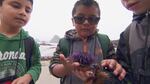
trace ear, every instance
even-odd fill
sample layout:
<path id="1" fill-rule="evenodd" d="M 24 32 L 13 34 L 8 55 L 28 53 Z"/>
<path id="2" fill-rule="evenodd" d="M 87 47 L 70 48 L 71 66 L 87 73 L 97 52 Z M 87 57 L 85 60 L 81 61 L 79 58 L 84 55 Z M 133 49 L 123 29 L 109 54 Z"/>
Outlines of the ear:
<path id="1" fill-rule="evenodd" d="M 72 22 L 73 26 L 75 26 L 75 22 L 73 18 L 72 17 Z"/>

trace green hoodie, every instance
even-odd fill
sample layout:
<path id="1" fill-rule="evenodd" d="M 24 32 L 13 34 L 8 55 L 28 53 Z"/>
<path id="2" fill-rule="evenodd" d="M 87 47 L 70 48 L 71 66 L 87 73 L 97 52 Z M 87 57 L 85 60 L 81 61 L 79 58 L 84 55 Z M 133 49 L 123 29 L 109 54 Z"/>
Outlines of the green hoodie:
<path id="1" fill-rule="evenodd" d="M 0 79 L 5 78 L 9 76 L 11 76 L 15 74 L 16 73 L 17 77 L 23 76 L 25 74 L 31 74 L 32 78 L 35 83 L 36 79 L 37 81 L 41 72 L 40 54 L 39 47 L 36 42 L 34 43 L 33 47 L 33 51 L 30 52 L 34 53 L 32 55 L 31 66 L 29 70 L 27 72 L 26 62 L 25 51 L 25 47 L 23 39 L 29 38 L 30 37 L 28 33 L 22 29 L 21 29 L 20 33 L 15 36 L 14 36 L 10 38 L 9 38 L 2 34 L 0 34 L 0 68 L 1 66 L 0 71 Z M 18 58 L 18 62 L 17 64 L 17 60 Z M 16 69 L 16 72 L 15 71 Z"/>
<path id="2" fill-rule="evenodd" d="M 59 59 L 58 60 L 59 56 L 58 54 L 62 53 L 63 54 L 67 57 L 72 55 L 77 52 L 83 52 L 83 42 L 77 35 L 77 31 L 74 29 L 70 29 L 72 30 L 67 31 L 65 35 L 66 36 L 60 39 L 55 52 L 54 51 L 54 55 L 51 60 L 49 68 L 50 71 L 53 76 L 60 78 L 60 84 L 84 84 L 84 81 L 83 81 L 73 74 L 70 74 L 63 77 L 59 77 L 54 74 L 52 70 L 54 66 L 52 65 L 55 64 L 59 64 L 61 63 Z M 90 53 L 93 57 L 94 55 L 95 62 L 98 63 L 102 61 L 104 59 L 115 59 L 115 53 L 114 48 L 107 35 L 103 34 L 99 34 L 98 31 L 96 33 L 88 37 L 87 41 L 89 49 L 88 47 L 88 53 Z M 109 74 L 110 73 L 110 76 L 111 80 L 106 80 L 106 83 L 103 84 L 121 84 L 120 82 L 112 73 L 106 70 L 103 71 L 105 71 Z"/>

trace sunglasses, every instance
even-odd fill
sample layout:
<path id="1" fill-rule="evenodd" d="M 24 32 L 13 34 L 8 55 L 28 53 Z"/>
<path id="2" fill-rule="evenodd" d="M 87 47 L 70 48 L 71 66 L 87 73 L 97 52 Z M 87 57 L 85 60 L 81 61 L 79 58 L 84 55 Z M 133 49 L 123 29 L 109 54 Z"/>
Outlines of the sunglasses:
<path id="1" fill-rule="evenodd" d="M 100 19 L 100 17 L 92 16 L 88 17 L 82 16 L 74 16 L 73 18 L 75 22 L 75 23 L 79 24 L 83 24 L 85 21 L 85 20 L 89 21 L 87 22 L 93 25 L 98 24 L 98 23 Z"/>

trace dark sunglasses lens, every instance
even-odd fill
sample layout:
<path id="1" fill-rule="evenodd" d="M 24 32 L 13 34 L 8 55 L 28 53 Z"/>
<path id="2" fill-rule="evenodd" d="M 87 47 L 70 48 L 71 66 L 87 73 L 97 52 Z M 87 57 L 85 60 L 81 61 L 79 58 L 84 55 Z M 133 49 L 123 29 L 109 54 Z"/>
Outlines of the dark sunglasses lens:
<path id="1" fill-rule="evenodd" d="M 98 24 L 100 18 L 95 16 L 93 16 L 86 18 L 83 16 L 76 16 L 74 17 L 75 23 L 80 24 L 82 24 L 86 21 L 84 20 L 88 20 L 88 23 L 93 24 Z"/>
<path id="2" fill-rule="evenodd" d="M 75 18 L 74 16 L 75 23 L 79 24 L 83 24 L 86 18 L 82 16 L 76 16 Z"/>
<path id="3" fill-rule="evenodd" d="M 100 18 L 95 16 L 90 17 L 88 18 L 88 22 L 91 24 L 98 24 Z"/>

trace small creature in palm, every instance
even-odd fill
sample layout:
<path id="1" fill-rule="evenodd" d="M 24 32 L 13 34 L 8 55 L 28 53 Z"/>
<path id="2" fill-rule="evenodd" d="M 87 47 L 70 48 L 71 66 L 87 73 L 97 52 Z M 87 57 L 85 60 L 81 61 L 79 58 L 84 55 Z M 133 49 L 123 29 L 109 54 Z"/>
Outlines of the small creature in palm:
<path id="1" fill-rule="evenodd" d="M 102 71 L 102 67 L 99 65 L 101 64 L 95 63 L 94 55 L 93 57 L 90 53 L 86 54 L 81 52 L 77 52 L 73 53 L 73 55 L 69 57 L 72 61 L 77 62 L 81 63 L 80 64 L 81 69 L 86 70 L 84 71 L 91 70 L 93 73 L 95 75 L 87 79 L 84 83 L 85 84 L 104 84 L 104 80 L 108 78 L 109 78 L 107 73 Z M 91 81 L 92 79 L 92 83 Z"/>

